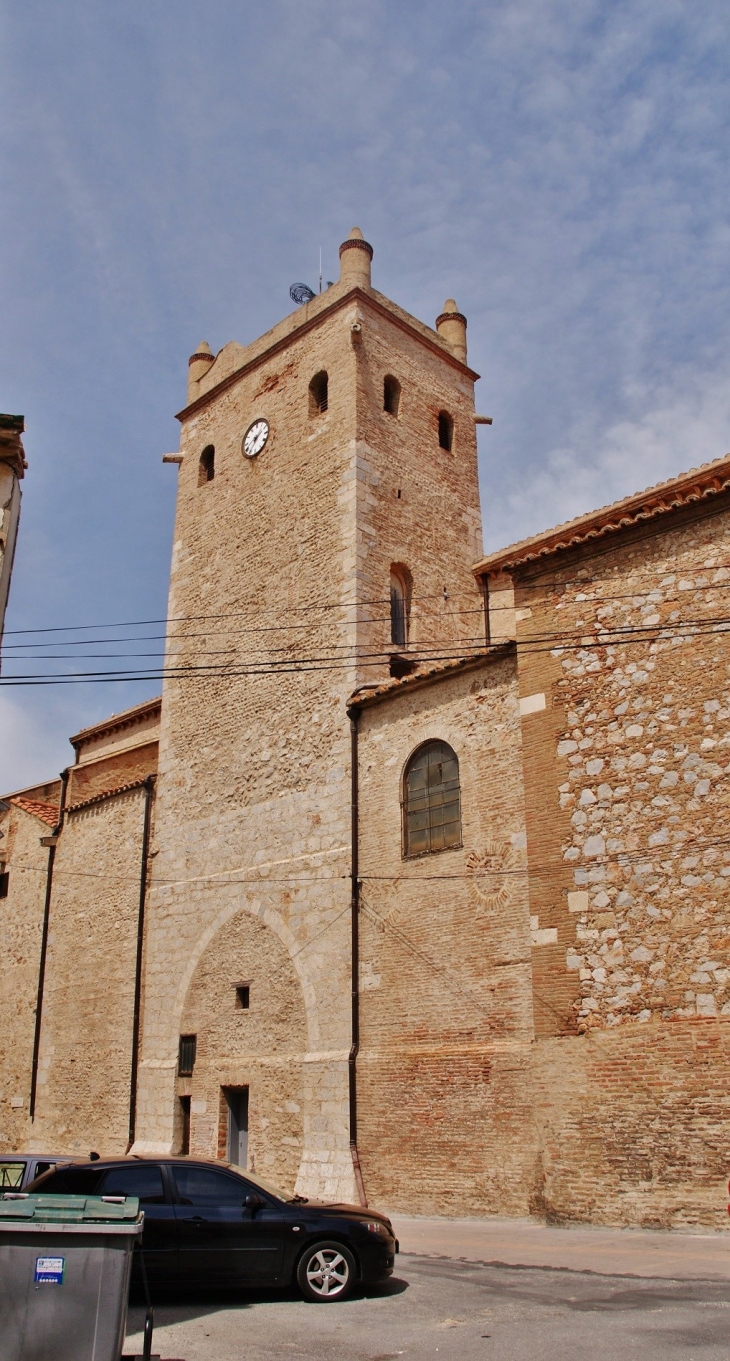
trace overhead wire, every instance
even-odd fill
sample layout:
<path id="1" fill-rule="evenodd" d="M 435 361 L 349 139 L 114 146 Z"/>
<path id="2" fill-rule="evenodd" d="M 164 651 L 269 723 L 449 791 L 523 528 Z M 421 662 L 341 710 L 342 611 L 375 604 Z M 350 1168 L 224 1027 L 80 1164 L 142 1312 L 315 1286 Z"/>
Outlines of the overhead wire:
<path id="1" fill-rule="evenodd" d="M 376 652 L 352 652 L 339 657 L 327 656 L 284 657 L 279 660 L 255 661 L 242 665 L 233 657 L 227 665 L 170 664 L 156 667 L 49 673 L 43 672 L 0 676 L 0 686 L 123 682 L 174 679 L 251 677 L 325 671 L 350 670 L 354 667 L 381 667 L 390 660 L 393 649 L 387 646 Z M 634 643 L 668 641 L 679 636 L 688 640 L 704 633 L 725 633 L 730 627 L 730 615 L 702 619 L 666 621 L 657 625 L 580 627 L 579 634 L 567 630 L 530 634 L 512 641 L 518 652 L 528 653 L 578 651 L 588 651 L 600 648 L 616 648 Z M 426 663 L 450 662 L 488 652 L 489 646 L 474 634 L 469 640 L 410 646 L 406 655 L 408 659 Z"/>
<path id="2" fill-rule="evenodd" d="M 101 628 L 112 629 L 245 618 L 250 612 L 258 615 L 309 614 L 318 611 L 361 608 L 375 605 L 390 606 L 389 597 L 375 597 L 348 601 L 316 601 L 300 606 L 280 604 L 263 609 L 257 601 L 242 610 L 136 619 L 125 621 L 38 627 L 27 629 L 5 629 L 4 638 L 43 634 L 87 631 Z M 606 576 L 581 578 L 577 577 L 562 579 L 556 575 L 551 579 L 542 578 L 539 582 L 519 581 L 519 589 L 547 591 L 553 586 L 560 589 L 573 585 L 583 587 L 597 581 L 606 582 Z M 710 566 L 681 565 L 669 573 L 664 569 L 654 571 L 653 576 L 680 576 L 694 572 L 730 571 L 730 563 L 717 563 Z M 628 592 L 588 597 L 591 602 L 636 598 L 648 592 L 638 588 Z M 453 598 L 440 592 L 427 595 L 413 595 L 410 600 L 415 604 L 430 600 L 449 601 Z M 688 590 L 701 590 L 730 588 L 730 579 L 722 582 L 710 582 L 686 588 Z M 259 626 L 277 630 L 305 626 L 283 624 L 268 626 Z M 482 606 L 467 610 L 452 610 L 453 613 L 482 613 Z M 511 609 L 513 606 L 498 606 L 497 609 Z M 649 591 L 658 589 L 650 586 Z"/>

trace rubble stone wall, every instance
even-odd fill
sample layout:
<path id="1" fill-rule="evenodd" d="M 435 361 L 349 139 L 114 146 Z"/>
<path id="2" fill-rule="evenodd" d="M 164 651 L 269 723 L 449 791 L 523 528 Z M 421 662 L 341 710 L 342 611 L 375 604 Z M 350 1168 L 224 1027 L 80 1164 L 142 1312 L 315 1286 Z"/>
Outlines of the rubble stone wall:
<path id="1" fill-rule="evenodd" d="M 552 844 L 531 847 L 535 911 L 557 928 L 561 960 L 554 979 L 570 975 L 573 1007 L 559 1016 L 556 1030 L 641 1024 L 652 1020 L 730 1015 L 730 844 L 726 832 L 730 802 L 730 688 L 727 622 L 730 575 L 730 518 L 723 506 L 687 513 L 649 533 L 642 529 L 600 549 L 554 559 L 550 572 L 525 574 L 517 586 L 521 694 L 541 688 L 547 693 L 547 712 L 524 718 L 525 768 L 537 769 L 543 787 L 528 802 L 548 807 L 545 825 Z"/>

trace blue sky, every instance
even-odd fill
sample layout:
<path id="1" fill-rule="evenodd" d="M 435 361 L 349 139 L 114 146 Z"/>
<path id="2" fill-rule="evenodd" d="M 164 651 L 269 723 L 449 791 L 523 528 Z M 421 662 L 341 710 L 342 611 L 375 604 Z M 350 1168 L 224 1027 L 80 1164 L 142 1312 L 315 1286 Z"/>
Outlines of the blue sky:
<path id="1" fill-rule="evenodd" d="M 431 324 L 449 294 L 469 316 L 469 361 L 482 375 L 477 406 L 495 419 L 479 436 L 486 545 L 498 546 L 726 452 L 730 446 L 728 146 L 730 18 L 721 1 L 514 0 L 510 3 L 354 0 L 222 0 L 111 4 L 102 0 L 0 3 L 0 267 L 2 280 L 0 410 L 26 414 L 28 470 L 7 628 L 14 629 L 164 617 L 176 473 L 159 456 L 176 448 L 188 355 L 203 336 L 217 349 L 231 338 L 247 343 L 289 311 L 288 285 L 299 278 L 315 282 L 320 244 L 326 277 L 337 278 L 337 246 L 356 221 L 374 246 L 373 283 Z M 69 760 L 68 734 L 155 691 L 146 684 L 0 690 L 0 785 L 13 789 L 56 772 Z"/>

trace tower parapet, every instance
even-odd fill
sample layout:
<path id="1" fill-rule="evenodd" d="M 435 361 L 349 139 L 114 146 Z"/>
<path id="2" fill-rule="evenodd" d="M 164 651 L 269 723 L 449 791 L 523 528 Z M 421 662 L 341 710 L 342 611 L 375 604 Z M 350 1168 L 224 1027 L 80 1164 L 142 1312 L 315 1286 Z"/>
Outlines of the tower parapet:
<path id="1" fill-rule="evenodd" d="M 371 287 L 371 263 L 373 256 L 373 248 L 364 238 L 361 229 L 355 225 L 350 232 L 348 237 L 339 247 L 340 267 L 340 282 L 354 286 Z"/>
<path id="2" fill-rule="evenodd" d="M 454 299 L 446 299 L 443 312 L 437 317 L 435 325 L 438 332 L 448 345 L 456 357 L 466 364 L 467 357 L 467 343 L 466 339 L 467 319 L 458 309 Z"/>
<path id="3" fill-rule="evenodd" d="M 202 341 L 189 359 L 187 394 L 188 402 L 193 401 L 199 394 L 199 382 L 209 370 L 215 359 L 207 341 Z"/>

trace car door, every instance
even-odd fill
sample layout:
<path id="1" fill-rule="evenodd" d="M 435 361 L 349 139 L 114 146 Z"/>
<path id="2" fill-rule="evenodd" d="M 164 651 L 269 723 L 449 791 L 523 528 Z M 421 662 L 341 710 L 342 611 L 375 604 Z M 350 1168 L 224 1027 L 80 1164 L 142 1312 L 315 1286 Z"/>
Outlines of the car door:
<path id="1" fill-rule="evenodd" d="M 106 1196 L 133 1196 L 138 1198 L 144 1217 L 142 1244 L 145 1268 L 149 1286 L 169 1286 L 177 1284 L 177 1225 L 174 1206 L 160 1164 L 144 1161 L 134 1161 L 114 1167 L 105 1173 L 98 1194 Z M 134 1276 L 136 1285 L 141 1281 L 141 1271 L 135 1264 Z"/>
<path id="2" fill-rule="evenodd" d="M 196 1163 L 176 1163 L 169 1166 L 177 1187 L 179 1202 L 176 1206 L 178 1229 L 179 1272 L 181 1284 L 205 1284 L 231 1286 L 258 1283 L 274 1284 L 282 1279 L 285 1229 L 283 1217 L 275 1202 L 262 1191 L 233 1172 Z M 244 1205 L 246 1196 L 257 1194 L 261 1203 L 255 1210 Z"/>

